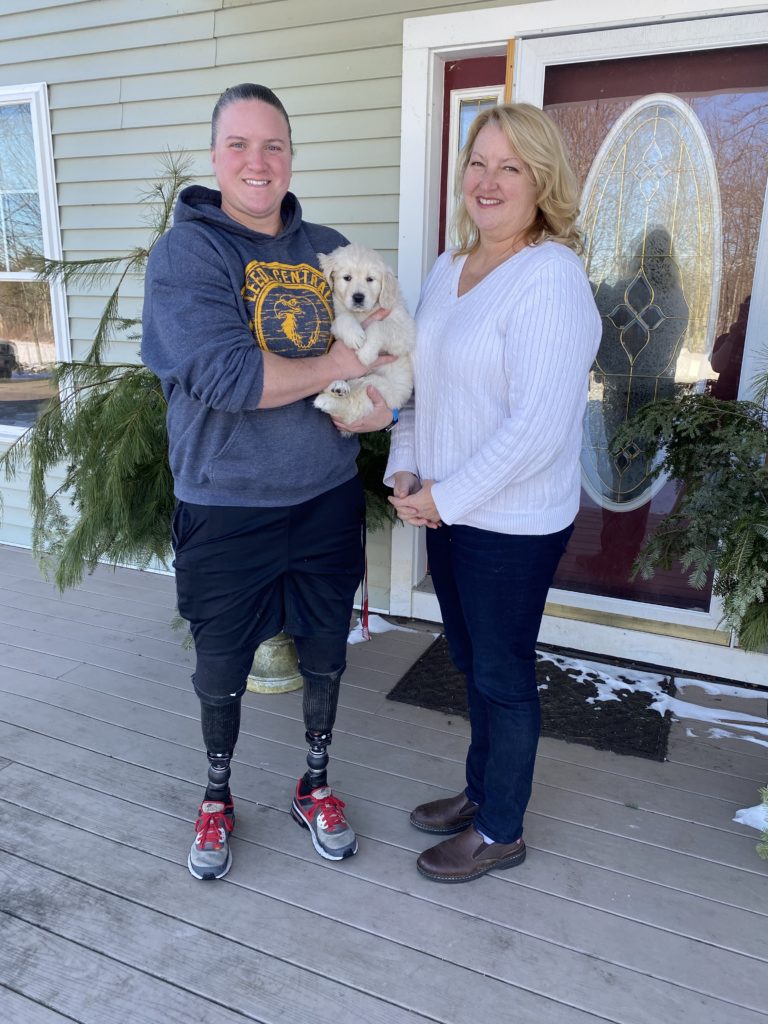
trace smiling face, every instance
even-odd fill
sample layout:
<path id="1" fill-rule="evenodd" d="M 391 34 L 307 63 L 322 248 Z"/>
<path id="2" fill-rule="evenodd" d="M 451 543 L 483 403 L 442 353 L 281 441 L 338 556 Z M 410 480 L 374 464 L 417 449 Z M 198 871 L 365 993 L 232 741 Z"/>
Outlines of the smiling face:
<path id="1" fill-rule="evenodd" d="M 238 100 L 224 107 L 219 116 L 215 144 L 211 151 L 212 164 L 222 196 L 222 210 L 234 220 L 258 232 L 275 235 L 281 230 L 280 206 L 290 184 L 292 168 L 291 146 L 288 125 L 281 112 L 269 104 L 256 100 Z"/>
<path id="2" fill-rule="evenodd" d="M 537 211 L 537 187 L 529 168 L 514 152 L 502 129 L 495 123 L 489 122 L 478 132 L 463 179 L 462 194 L 467 212 L 478 229 L 481 240 L 500 243 L 522 237 L 535 220 Z"/>

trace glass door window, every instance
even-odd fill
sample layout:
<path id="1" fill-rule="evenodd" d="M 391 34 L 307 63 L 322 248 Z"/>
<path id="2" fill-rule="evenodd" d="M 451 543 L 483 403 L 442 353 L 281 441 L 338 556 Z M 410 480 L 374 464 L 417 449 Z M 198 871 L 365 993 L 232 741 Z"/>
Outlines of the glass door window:
<path id="1" fill-rule="evenodd" d="M 681 568 L 657 572 L 651 580 L 629 580 L 631 565 L 646 536 L 676 504 L 677 486 L 668 480 L 651 481 L 649 460 L 639 444 L 631 442 L 616 454 L 608 445 L 617 428 L 646 401 L 673 396 L 682 390 L 708 388 L 719 397 L 736 397 L 747 322 L 765 189 L 768 146 L 768 47 L 757 46 L 548 67 L 545 78 L 544 107 L 563 130 L 583 192 L 582 213 L 586 242 L 585 262 L 603 321 L 603 338 L 591 375 L 582 457 L 584 492 L 574 535 L 554 582 L 559 589 L 708 612 L 712 587 L 694 591 Z"/>

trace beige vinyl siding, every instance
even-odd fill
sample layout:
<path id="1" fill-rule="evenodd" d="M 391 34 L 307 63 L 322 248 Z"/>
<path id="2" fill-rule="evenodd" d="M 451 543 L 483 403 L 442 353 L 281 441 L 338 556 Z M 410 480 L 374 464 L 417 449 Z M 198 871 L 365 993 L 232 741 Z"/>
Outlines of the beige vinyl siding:
<path id="1" fill-rule="evenodd" d="M 3 481 L 2 486 L 3 505 L 2 510 L 2 528 L 0 532 L 0 542 L 10 544 L 27 547 L 31 546 L 31 530 L 30 517 L 27 498 L 28 484 L 28 477 L 27 473 L 21 473 L 13 483 L 9 484 Z"/>
<path id="2" fill-rule="evenodd" d="M 47 82 L 64 256 L 72 260 L 115 254 L 147 243 L 146 208 L 138 201 L 147 184 L 160 173 L 162 152 L 181 148 L 190 156 L 192 171 L 200 183 L 213 184 L 209 156 L 209 118 L 214 101 L 224 88 L 242 81 L 260 81 L 277 90 L 291 116 L 296 148 L 293 185 L 308 219 L 332 225 L 351 238 L 377 248 L 396 267 L 398 228 L 402 21 L 407 17 L 510 5 L 508 0 L 449 3 L 441 0 L 353 0 L 324 5 L 314 0 L 100 0 L 96 2 L 29 1 L 0 16 L 0 85 Z M 104 303 L 117 278 L 110 278 L 94 289 L 72 286 L 68 296 L 73 357 L 81 358 L 89 349 Z M 29 544 L 25 478 L 11 484 L 0 481 L 5 504 L 0 541 Z M 375 603 L 382 606 L 387 594 L 389 537 L 375 544 Z M 124 314 L 139 314 L 142 282 L 131 281 L 124 287 Z M 137 342 L 123 338 L 107 354 L 114 361 L 137 360 Z"/>

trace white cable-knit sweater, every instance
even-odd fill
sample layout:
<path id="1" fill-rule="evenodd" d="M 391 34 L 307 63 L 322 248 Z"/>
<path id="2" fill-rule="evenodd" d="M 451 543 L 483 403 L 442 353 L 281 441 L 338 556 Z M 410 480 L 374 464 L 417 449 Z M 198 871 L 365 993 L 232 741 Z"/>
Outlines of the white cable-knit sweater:
<path id="1" fill-rule="evenodd" d="M 461 297 L 456 293 L 465 257 L 453 260 L 450 252 L 439 257 L 424 284 L 417 314 L 418 338 L 415 356 L 415 408 L 405 409 L 393 434 L 385 481 L 391 487 L 396 471 L 410 471 L 424 480 L 434 479 L 433 499 L 444 523 L 469 525 L 506 534 L 545 534 L 560 531 L 574 520 L 579 505 L 582 420 L 586 404 L 588 374 L 598 348 L 602 325 L 581 260 L 565 246 L 550 241 L 526 248 L 503 263 Z"/>

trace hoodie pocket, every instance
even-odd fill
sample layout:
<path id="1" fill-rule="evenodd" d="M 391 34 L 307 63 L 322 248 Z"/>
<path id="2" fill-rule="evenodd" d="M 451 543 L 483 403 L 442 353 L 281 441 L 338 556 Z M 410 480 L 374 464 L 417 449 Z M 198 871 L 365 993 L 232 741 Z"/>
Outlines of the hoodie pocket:
<path id="1" fill-rule="evenodd" d="M 233 475 L 232 470 L 236 465 L 241 469 L 245 470 L 245 457 L 244 452 L 238 450 L 246 421 L 246 414 L 241 414 L 235 426 L 222 446 L 209 460 L 207 466 L 208 477 L 214 484 L 219 483 L 223 479 L 229 481 Z"/>

